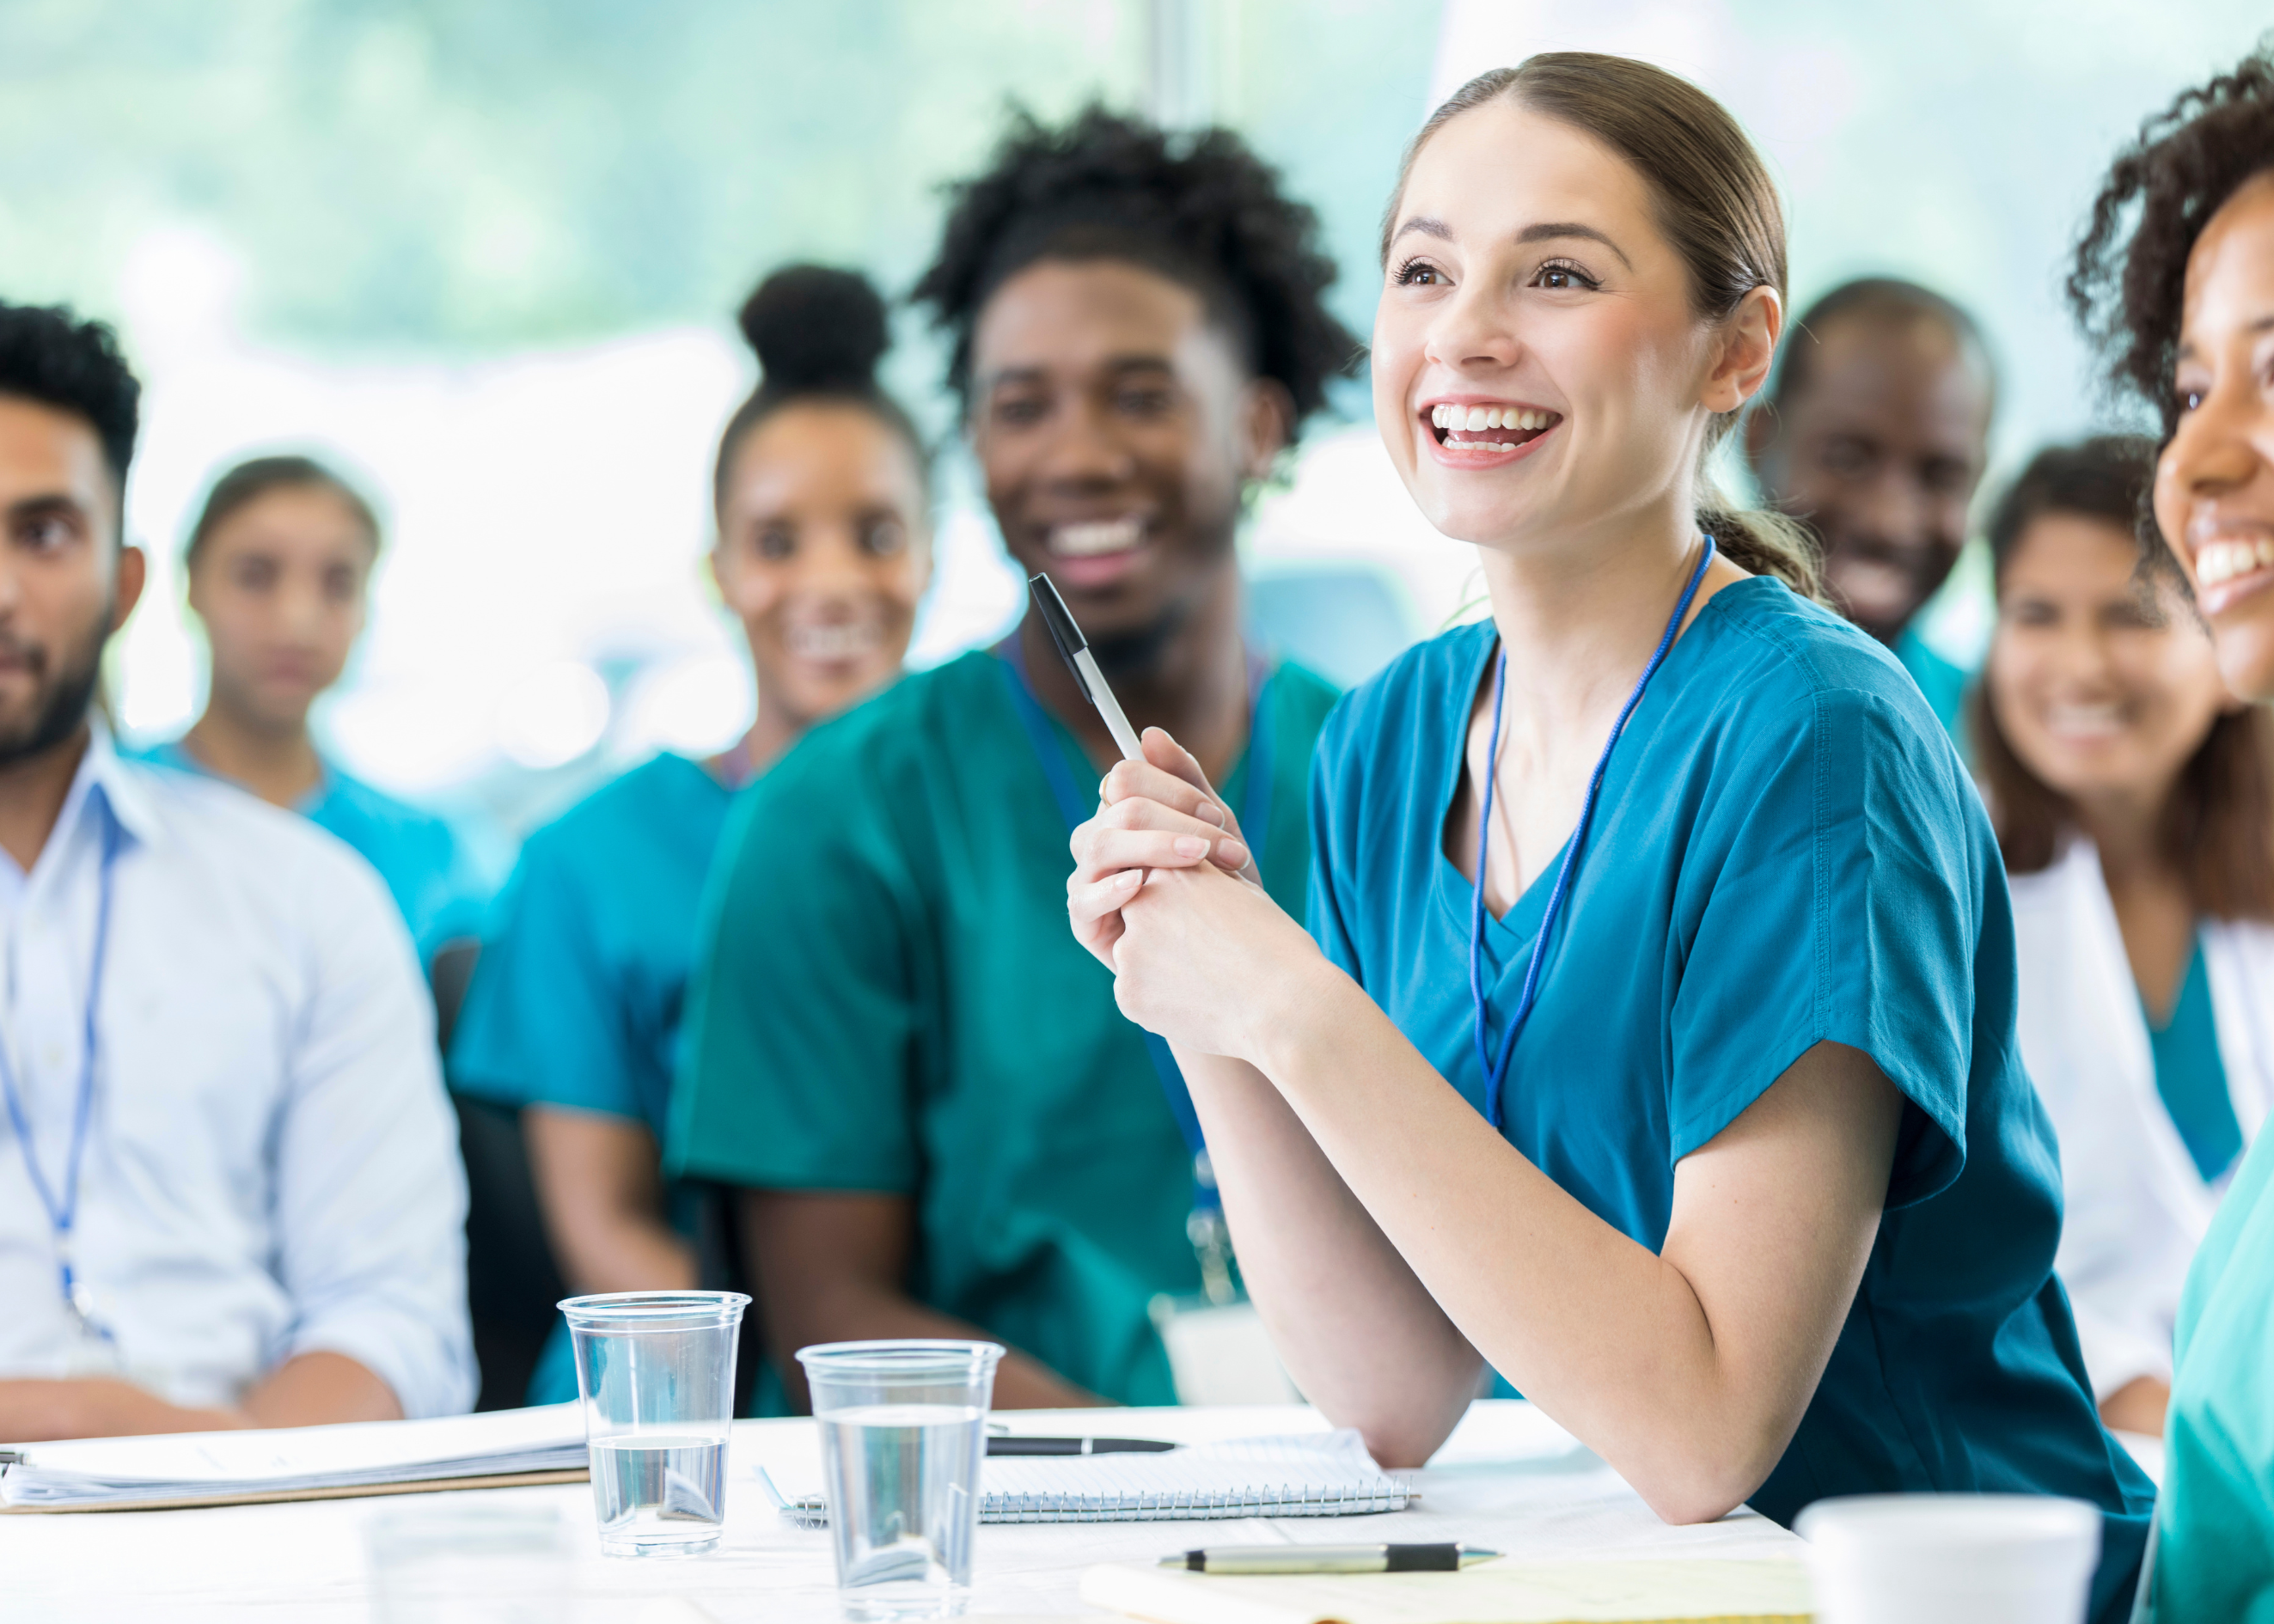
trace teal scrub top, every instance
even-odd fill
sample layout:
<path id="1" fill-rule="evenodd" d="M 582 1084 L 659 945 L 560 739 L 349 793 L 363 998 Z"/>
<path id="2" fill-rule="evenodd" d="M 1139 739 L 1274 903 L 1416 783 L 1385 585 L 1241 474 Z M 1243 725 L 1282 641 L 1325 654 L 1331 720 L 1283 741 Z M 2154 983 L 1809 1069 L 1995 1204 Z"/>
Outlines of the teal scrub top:
<path id="1" fill-rule="evenodd" d="M 620 776 L 529 837 L 495 913 L 461 1011 L 448 1060 L 453 1086 L 509 1105 L 543 1104 L 629 1118 L 647 1125 L 662 1140 L 678 1056 L 681 1009 L 693 967 L 702 889 L 731 805 L 732 792 L 699 763 L 666 753 Z"/>
<path id="2" fill-rule="evenodd" d="M 2247 1152 L 2193 1261 L 2181 1300 L 2175 1334 L 2175 1372 L 2165 1432 L 2165 1460 L 2150 1616 L 2160 1624 L 2215 1620 L 2242 1624 L 2274 1624 L 2274 1380 L 2270 1380 L 2268 1350 L 2274 1342 L 2274 1135 L 2262 1133 Z"/>
<path id="3" fill-rule="evenodd" d="M 1965 755 L 1964 697 L 1972 675 L 1963 667 L 1949 660 L 1926 643 L 1913 622 L 1903 629 L 1893 648 L 1896 658 L 1912 678 L 1941 726 Z"/>
<path id="4" fill-rule="evenodd" d="M 918 1301 L 979 1327 L 1094 1393 L 1132 1404 L 1174 1402 L 1170 1367 L 1148 1311 L 1156 1294 L 1193 1295 L 1201 1282 L 1186 1225 L 1193 1198 L 1190 1158 L 1141 1030 L 1118 1012 L 1110 973 L 1074 942 L 1066 923 L 1069 827 L 1019 709 L 1009 666 L 980 650 L 916 676 L 813 732 L 742 799 L 720 852 L 706 909 L 705 952 L 689 1006 L 688 1068 L 674 1101 L 668 1168 L 747 1187 L 885 1193 L 911 1199 L 918 1237 L 908 1287 Z M 1266 888 L 1299 909 L 1309 862 L 1304 793 L 1314 739 L 1336 692 L 1307 672 L 1283 664 L 1261 688 L 1256 731 L 1269 741 L 1271 799 L 1259 845 Z M 1075 785 L 1092 798 L 1101 770 L 1054 718 L 1042 723 Z M 1220 787 L 1234 808 L 1250 806 L 1244 759 Z"/>
<path id="5" fill-rule="evenodd" d="M 2219 1048 L 2215 1012 L 2202 943 L 2197 937 L 2170 1019 L 2159 1026 L 2146 1010 L 2157 1090 L 2167 1112 L 2204 1182 L 2212 1184 L 2223 1177 L 2242 1150 L 2242 1135 L 2232 1101 Z"/>
<path id="6" fill-rule="evenodd" d="M 701 891 L 733 794 L 700 763 L 664 753 L 614 779 L 529 837 L 495 913 L 459 1015 L 448 1064 L 454 1088 L 510 1106 L 544 1105 L 605 1114 L 644 1124 L 662 1143 L 679 1052 L 681 1010 L 693 966 Z M 565 1325 L 556 1325 L 532 1374 L 525 1402 L 536 1405 L 576 1399 L 577 1385 Z M 696 1207 L 684 1189 L 667 1192 L 666 1216 L 681 1235 L 693 1234 Z M 758 1408 L 769 1410 L 772 1385 L 762 1372 Z"/>
<path id="7" fill-rule="evenodd" d="M 424 963 L 448 941 L 479 936 L 491 887 L 484 881 L 464 840 L 446 819 L 386 794 L 324 762 L 322 781 L 294 809 L 357 851 L 379 873 L 403 914 Z M 217 778 L 178 739 L 138 753 L 139 760 Z"/>
<path id="8" fill-rule="evenodd" d="M 2015 949 L 2004 873 L 1992 834 L 1950 742 L 1899 665 L 1870 637 L 1767 577 L 1720 590 L 1672 649 L 1620 740 L 1505 1084 L 1504 1132 L 1510 1142 L 1601 1220 L 1653 1251 L 1668 1234 L 1676 1163 L 1718 1135 L 1814 1044 L 1831 1040 L 1866 1051 L 1907 1098 L 1886 1211 L 1854 1304 L 1795 1438 L 1751 1503 L 1783 1524 L 1823 1496 L 1894 1490 L 2037 1492 L 2089 1499 L 2107 1518 L 2095 1616 L 2117 1610 L 2140 1560 L 2153 1490 L 2097 1419 L 2065 1294 L 2052 1274 L 2061 1209 L 2053 1132 L 2017 1057 Z M 1497 643 L 1490 623 L 1460 628 L 1413 649 L 1343 703 L 1321 736 L 1313 793 L 1312 932 L 1453 1086 L 1482 1109 L 1467 962 L 1474 891 L 1442 849 L 1472 708 Z M 1495 1044 L 1510 1019 L 1557 865 L 1552 861 L 1502 920 L 1487 920 L 1483 968 Z"/>

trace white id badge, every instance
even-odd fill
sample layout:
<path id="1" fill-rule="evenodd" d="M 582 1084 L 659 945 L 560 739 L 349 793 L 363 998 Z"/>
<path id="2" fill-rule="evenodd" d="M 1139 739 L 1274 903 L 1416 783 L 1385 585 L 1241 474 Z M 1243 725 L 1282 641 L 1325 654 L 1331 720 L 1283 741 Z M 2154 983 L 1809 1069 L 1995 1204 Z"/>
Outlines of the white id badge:
<path id="1" fill-rule="evenodd" d="M 1304 1402 L 1281 1364 L 1260 1316 L 1251 1302 L 1213 1303 L 1203 1297 L 1174 1297 L 1163 1293 L 1152 1298 L 1148 1310 L 1169 1357 L 1178 1404 L 1191 1406 L 1271 1405 Z"/>

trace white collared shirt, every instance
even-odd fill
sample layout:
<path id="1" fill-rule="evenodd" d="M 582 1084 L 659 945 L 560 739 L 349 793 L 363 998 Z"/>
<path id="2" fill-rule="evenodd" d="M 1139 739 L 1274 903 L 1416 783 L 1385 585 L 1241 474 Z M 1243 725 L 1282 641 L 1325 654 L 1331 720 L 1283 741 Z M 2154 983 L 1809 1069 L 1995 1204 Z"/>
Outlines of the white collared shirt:
<path id="1" fill-rule="evenodd" d="M 0 852 L 0 1022 L 41 1169 L 58 1200 L 67 1182 L 106 836 L 118 831 L 107 956 L 95 1015 L 97 1064 L 77 1201 L 74 1262 L 128 1376 L 180 1404 L 231 1404 L 286 1358 L 320 1349 L 350 1356 L 386 1380 L 410 1417 L 464 1411 L 475 1390 L 463 1259 L 465 1185 L 435 1049 L 432 1010 L 406 931 L 376 874 L 345 846 L 299 818 L 228 786 L 121 761 L 99 728 L 80 764 L 55 829 L 28 874 Z M 55 1230 L 25 1166 L 23 1144 L 0 1115 L 0 1378 L 71 1374 L 85 1344 L 60 1291 Z"/>
<path id="2" fill-rule="evenodd" d="M 2045 870 L 2010 876 L 2019 966 L 2017 1034 L 2023 1061 L 2058 1133 L 2064 1191 L 2064 1217 L 2056 1268 L 2067 1289 L 2095 1396 L 2105 1399 L 2139 1376 L 2171 1380 L 2173 1333 L 2189 1266 L 2228 1182 L 2205 1183 L 2160 1095 L 2149 1028 L 2102 869 L 2091 842 L 2074 837 Z M 2246 1146 L 2256 1136 L 2274 1101 L 2274 927 L 2254 921 L 2207 920 L 2200 929 L 2220 1056 L 2233 1108 Z"/>

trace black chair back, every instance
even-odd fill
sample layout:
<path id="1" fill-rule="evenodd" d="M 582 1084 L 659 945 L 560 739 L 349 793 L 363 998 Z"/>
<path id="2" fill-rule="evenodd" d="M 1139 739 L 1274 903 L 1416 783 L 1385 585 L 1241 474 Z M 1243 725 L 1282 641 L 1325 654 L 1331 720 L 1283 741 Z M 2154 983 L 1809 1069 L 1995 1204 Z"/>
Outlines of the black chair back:
<path id="1" fill-rule="evenodd" d="M 568 1293 L 550 1250 L 534 1186 L 517 1109 L 452 1092 L 470 1196 L 467 1221 L 467 1289 L 479 1380 L 478 1411 L 520 1407 L 541 1350 L 559 1318 L 555 1304 Z M 446 1049 L 478 958 L 479 943 L 468 939 L 446 943 L 435 954 L 429 974 L 436 1004 L 438 1037 Z"/>

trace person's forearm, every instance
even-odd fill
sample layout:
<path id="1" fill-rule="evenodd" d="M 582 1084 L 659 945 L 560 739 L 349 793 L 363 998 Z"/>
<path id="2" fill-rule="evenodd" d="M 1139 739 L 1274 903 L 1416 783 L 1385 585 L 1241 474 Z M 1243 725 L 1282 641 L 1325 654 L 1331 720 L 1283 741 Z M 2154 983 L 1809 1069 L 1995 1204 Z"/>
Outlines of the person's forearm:
<path id="1" fill-rule="evenodd" d="M 240 1410 L 177 1405 L 146 1389 L 111 1377 L 56 1380 L 28 1379 L 0 1380 L 0 1443 L 22 1443 L 67 1439 L 230 1430 L 252 1425 Z"/>
<path id="2" fill-rule="evenodd" d="M 276 1368 L 247 1395 L 239 1407 L 247 1425 L 263 1427 L 286 1427 L 403 1418 L 403 1408 L 390 1386 L 367 1366 L 344 1353 L 318 1350 L 299 1354 Z"/>
<path id="3" fill-rule="evenodd" d="M 794 1403 L 803 1410 L 811 1408 L 803 1371 L 794 1357 L 797 1348 L 829 1342 L 897 1339 L 995 1340 L 987 1331 L 923 1305 L 904 1293 L 860 1282 L 847 1282 L 809 1304 L 769 1304 L 768 1336 L 770 1350 Z M 1013 1350 L 999 1362 L 993 1387 L 993 1406 L 999 1410 L 1096 1407 L 1108 1402 L 1071 1382 L 1031 1357 Z"/>
<path id="4" fill-rule="evenodd" d="M 401 1418 L 403 1412 L 390 1387 L 365 1366 L 343 1353 L 313 1350 L 289 1360 L 262 1380 L 235 1408 L 177 1405 L 146 1388 L 116 1378 L 0 1380 L 0 1442 L 24 1442 L 76 1438 L 150 1435 Z"/>
<path id="5" fill-rule="evenodd" d="M 1419 1467 L 1456 1425 L 1477 1390 L 1481 1361 L 1347 1186 L 1271 1082 L 1245 1062 L 1178 1049 L 1177 1058 L 1198 1109 L 1231 1229 L 1241 1275 L 1298 1389 L 1338 1424 L 1359 1428 L 1376 1458 L 1393 1467 Z"/>
<path id="6" fill-rule="evenodd" d="M 1595 1216 L 1508 1143 L 1440 1076 L 1353 981 L 1325 966 L 1293 995 L 1265 1059 L 1270 1079 L 1319 1150 L 1459 1333 L 1534 1402 L 1601 1455 L 1671 1522 L 1721 1515 L 1757 1488 L 1786 1446 L 1806 1400 L 1724 1361 L 1706 1308 L 1684 1272 Z"/>
<path id="7" fill-rule="evenodd" d="M 582 1215 L 572 1229 L 561 1234 L 557 1244 L 563 1273 L 573 1292 L 585 1294 L 644 1290 L 682 1290 L 695 1289 L 699 1280 L 694 1251 L 685 1239 L 659 1221 L 646 1214 L 619 1210 Z"/>

